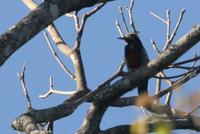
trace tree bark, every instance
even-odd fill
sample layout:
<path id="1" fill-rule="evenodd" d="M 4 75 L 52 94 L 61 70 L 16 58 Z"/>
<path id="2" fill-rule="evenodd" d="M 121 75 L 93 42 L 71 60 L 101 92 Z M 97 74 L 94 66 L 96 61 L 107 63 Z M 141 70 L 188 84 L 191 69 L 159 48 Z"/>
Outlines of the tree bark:
<path id="1" fill-rule="evenodd" d="M 85 1 L 79 0 L 46 0 L 41 4 L 36 8 L 36 9 L 31 12 L 25 17 L 15 25 L 12 27 L 6 32 L 0 36 L 0 66 L 17 50 L 21 47 L 28 41 L 55 20 L 64 14 L 67 13 L 74 11 L 77 11 L 83 8 L 92 6 L 99 3 L 111 1 L 112 0 L 89 0 Z"/>

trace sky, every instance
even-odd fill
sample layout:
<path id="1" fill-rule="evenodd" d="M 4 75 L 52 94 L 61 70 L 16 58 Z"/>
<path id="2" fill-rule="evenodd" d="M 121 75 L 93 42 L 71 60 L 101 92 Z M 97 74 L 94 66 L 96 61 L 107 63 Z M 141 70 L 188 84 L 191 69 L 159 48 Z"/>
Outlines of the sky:
<path id="1" fill-rule="evenodd" d="M 17 72 L 19 72 L 24 62 L 26 62 L 26 73 L 25 79 L 29 94 L 32 101 L 33 108 L 40 109 L 54 106 L 63 102 L 67 97 L 63 95 L 52 95 L 45 99 L 38 98 L 38 95 L 46 93 L 48 90 L 48 86 L 49 76 L 53 76 L 55 89 L 66 91 L 71 91 L 75 90 L 75 83 L 62 70 L 53 57 L 44 38 L 42 31 L 13 54 L 0 68 L 0 88 L 1 92 L 0 101 L 1 110 L 0 111 L 0 133 L 9 134 L 13 134 L 18 133 L 11 129 L 10 125 L 15 117 L 26 111 L 27 103 L 26 98 L 24 97 L 20 82 L 17 76 Z M 94 89 L 101 83 L 110 77 L 117 69 L 123 58 L 124 48 L 124 43 L 116 38 L 120 36 L 117 30 L 114 22 L 118 19 L 121 23 L 121 17 L 118 10 L 118 5 L 127 6 L 130 2 L 127 0 L 115 0 L 117 1 L 110 2 L 97 13 L 88 19 L 84 30 L 84 34 L 82 39 L 81 50 L 88 86 L 90 89 Z M 173 30 L 180 12 L 182 8 L 187 9 L 174 42 L 188 32 L 195 24 L 199 24 L 200 20 L 200 17 L 197 15 L 200 11 L 199 7 L 200 1 L 196 0 L 186 0 L 182 1 L 178 0 L 166 0 L 162 1 L 154 0 L 136 0 L 133 12 L 135 24 L 137 29 L 140 33 L 139 35 L 149 55 L 150 59 L 154 59 L 157 55 L 153 49 L 150 41 L 153 37 L 157 43 L 159 48 L 162 48 L 165 41 L 166 29 L 166 25 L 148 13 L 153 12 L 165 18 L 165 12 L 168 8 L 171 12 L 172 28 Z M 3 0 L 0 5 L 0 34 L 2 34 L 19 21 L 31 11 L 19 0 Z M 142 117 L 141 109 L 134 107 L 127 108 L 109 108 L 104 116 L 101 124 L 101 128 L 104 129 L 117 125 L 124 124 L 129 124 L 138 120 L 138 117 Z M 61 119 L 55 122 L 55 134 L 73 134 L 80 126 L 86 114 L 89 104 L 85 103 L 78 108 L 71 116 Z M 73 45 L 76 35 L 72 19 L 71 19 L 64 16 L 55 21 L 55 23 L 66 42 Z M 184 97 L 190 96 L 198 92 L 200 86 L 198 83 L 200 77 L 197 77 L 180 88 L 181 92 L 175 92 L 172 99 L 173 105 L 178 107 L 177 103 Z M 195 55 L 195 53 L 200 54 L 200 43 L 179 59 L 186 59 Z M 68 58 L 64 56 L 54 47 L 69 69 L 73 70 L 71 62 Z M 155 91 L 155 79 L 150 79 L 149 92 L 153 95 Z M 198 132 L 185 130 L 184 133 L 196 134 Z M 88 11 L 93 8 L 87 8 L 80 12 L 82 13 Z M 168 73 L 171 74 L 176 74 L 175 70 Z M 136 91 L 132 91 L 131 94 L 137 95 Z M 182 131 L 176 131 L 173 133 L 182 133 Z"/>

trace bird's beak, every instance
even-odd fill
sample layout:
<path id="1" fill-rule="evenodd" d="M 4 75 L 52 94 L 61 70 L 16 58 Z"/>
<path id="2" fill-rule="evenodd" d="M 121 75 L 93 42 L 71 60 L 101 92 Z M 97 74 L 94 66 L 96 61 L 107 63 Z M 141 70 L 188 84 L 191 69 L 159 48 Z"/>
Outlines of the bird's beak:
<path id="1" fill-rule="evenodd" d="M 124 37 L 120 37 L 117 39 L 125 40 L 123 41 L 128 42 L 128 38 L 125 36 Z"/>
<path id="2" fill-rule="evenodd" d="M 125 40 L 127 38 L 125 37 L 118 37 L 117 39 Z"/>

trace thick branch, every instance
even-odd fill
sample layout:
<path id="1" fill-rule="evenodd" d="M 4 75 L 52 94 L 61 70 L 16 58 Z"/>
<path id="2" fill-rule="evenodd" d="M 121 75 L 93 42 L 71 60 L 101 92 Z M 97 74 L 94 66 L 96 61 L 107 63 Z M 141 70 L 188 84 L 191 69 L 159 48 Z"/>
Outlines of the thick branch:
<path id="1" fill-rule="evenodd" d="M 106 107 L 102 107 L 104 106 L 100 107 L 98 106 L 94 103 L 92 103 L 90 108 L 87 113 L 87 116 L 84 120 L 82 126 L 78 131 L 77 134 L 97 134 L 100 130 L 99 125 L 103 116 L 105 111 L 106 111 Z"/>
<path id="2" fill-rule="evenodd" d="M 164 52 L 155 59 L 149 62 L 148 65 L 144 66 L 140 68 L 136 71 L 125 77 L 117 81 L 113 84 L 108 87 L 100 87 L 94 91 L 90 93 L 85 96 L 86 92 L 80 95 L 76 95 L 82 92 L 77 92 L 74 96 L 64 103 L 55 107 L 50 108 L 42 110 L 35 110 L 32 114 L 35 122 L 42 123 L 40 122 L 45 122 L 51 120 L 53 121 L 67 116 L 71 114 L 80 104 L 88 99 L 92 99 L 95 104 L 104 108 L 100 110 L 101 115 L 105 110 L 107 108 L 105 107 L 110 105 L 111 103 L 112 102 L 118 98 L 123 94 L 132 89 L 141 81 L 154 75 L 167 66 L 173 62 L 193 46 L 200 40 L 200 25 L 195 26 L 190 32 L 177 41 L 175 45 Z M 87 117 L 86 120 L 91 120 L 90 124 L 95 123 L 97 122 L 92 118 L 94 117 Z M 96 115 L 99 111 L 94 110 L 92 116 Z M 88 127 L 82 126 L 83 129 Z M 87 132 L 90 130 L 85 130 L 83 131 Z M 96 109 L 100 109 L 99 107 Z M 86 125 L 88 124 L 83 124 Z"/>
<path id="3" fill-rule="evenodd" d="M 163 124 L 167 124 L 171 126 L 168 126 L 173 128 L 168 128 L 171 129 L 188 129 L 198 131 L 200 131 L 200 128 L 194 120 L 190 119 L 186 119 L 184 120 L 174 120 L 173 122 L 171 121 L 155 121 L 143 124 L 146 128 L 146 131 L 149 132 L 154 132 L 155 130 L 155 128 L 160 127 L 158 126 L 162 123 Z M 100 134 L 131 134 L 131 125 L 119 125 L 121 126 L 116 126 L 112 128 L 110 128 L 106 130 L 99 133 Z M 143 129 L 145 129 L 144 127 Z M 173 123 L 173 126 L 172 125 Z"/>
<path id="4" fill-rule="evenodd" d="M 111 103 L 112 102 L 116 100 L 121 96 L 132 89 L 145 79 L 147 79 L 159 72 L 165 67 L 169 65 L 169 64 L 173 62 L 188 50 L 197 43 L 200 39 L 200 25 L 199 25 L 195 27 L 190 31 L 190 32 L 177 41 L 175 45 L 174 46 L 169 48 L 161 54 L 155 59 L 151 61 L 145 66 L 141 67 L 137 70 L 126 77 L 123 78 L 115 82 L 114 84 L 107 88 L 100 88 L 95 91 L 97 95 L 94 96 L 93 99 L 96 105 L 94 106 L 103 111 L 100 113 L 104 113 L 105 111 Z M 88 122 L 84 122 L 79 130 L 85 132 L 86 134 L 90 131 L 91 127 L 87 127 L 91 124 L 95 124 L 99 123 L 98 126 L 101 123 L 94 119 L 96 114 L 100 111 L 92 111 L 92 114 L 88 115 L 87 116 L 85 120 Z M 99 117 L 96 118 L 99 120 Z M 91 106 L 90 111 L 92 108 Z"/>
<path id="5" fill-rule="evenodd" d="M 51 36 L 53 41 L 54 41 L 57 46 L 62 53 L 70 57 L 73 63 L 75 70 L 75 76 L 65 67 L 64 66 L 58 58 L 57 59 L 58 62 L 67 74 L 69 74 L 70 77 L 76 80 L 77 89 L 81 90 L 83 89 L 87 89 L 87 84 L 86 82 L 84 70 L 82 62 L 80 50 L 78 50 L 70 48 L 68 44 L 66 44 L 62 37 L 60 35 L 58 31 L 52 22 L 47 28 L 47 30 Z M 34 10 L 37 6 L 32 0 L 24 0 L 25 4 L 31 9 L 29 10 Z M 49 41 L 47 40 L 51 50 L 52 50 L 52 48 Z M 52 53 L 55 55 L 56 55 L 55 52 Z M 30 6 L 30 5 L 34 5 L 35 6 Z M 54 56 L 56 57 L 58 56 Z"/>
<path id="6" fill-rule="evenodd" d="M 167 66 L 171 63 L 172 63 L 178 58 L 192 47 L 199 41 L 200 41 L 200 25 L 196 25 L 191 31 L 176 42 L 174 46 L 171 47 L 161 54 L 155 59 L 149 62 L 147 65 L 140 68 L 136 71 L 125 77 L 117 81 L 111 86 L 108 89 L 99 91 L 102 96 L 98 98 L 104 98 L 102 99 L 103 101 L 102 102 L 112 99 L 116 99 L 117 98 L 128 91 L 132 89 L 141 81 L 144 79 L 148 78 L 162 70 L 165 66 Z"/>
<path id="7" fill-rule="evenodd" d="M 50 1 L 46 1 L 39 5 L 35 10 L 30 13 L 14 26 L 2 35 L 0 37 L 0 66 L 18 49 L 22 46 L 33 37 L 37 34 L 43 29 L 59 17 L 66 13 L 73 12 L 71 11 L 79 10 L 85 7 L 89 7 L 99 3 L 106 2 L 112 0 L 89 0 L 85 1 L 79 0 L 52 0 Z"/>
<path id="8" fill-rule="evenodd" d="M 47 131 L 40 131 L 38 127 L 37 128 L 37 124 L 33 121 L 35 120 L 30 116 L 25 114 L 23 115 L 22 115 L 14 120 L 12 124 L 12 126 L 13 128 L 18 130 L 21 131 L 25 131 L 26 133 L 27 134 L 49 134 L 49 132 Z"/>

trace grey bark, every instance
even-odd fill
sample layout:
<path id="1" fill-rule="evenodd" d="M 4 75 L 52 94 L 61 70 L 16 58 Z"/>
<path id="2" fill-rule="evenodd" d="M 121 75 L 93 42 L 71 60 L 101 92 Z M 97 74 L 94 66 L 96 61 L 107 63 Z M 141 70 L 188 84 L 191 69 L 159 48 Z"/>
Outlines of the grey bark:
<path id="1" fill-rule="evenodd" d="M 136 71 L 127 76 L 122 78 L 109 86 L 99 87 L 92 92 L 88 93 L 78 94 L 79 92 L 71 98 L 63 103 L 55 107 L 50 108 L 41 110 L 34 110 L 28 113 L 33 120 L 37 123 L 46 122 L 50 120 L 53 121 L 68 116 L 75 111 L 79 105 L 88 100 L 92 100 L 92 105 L 88 113 L 82 126 L 79 130 L 78 134 L 96 134 L 98 131 L 100 134 L 99 126 L 103 115 L 107 108 L 113 101 L 117 100 L 120 96 L 134 88 L 137 84 L 144 79 L 151 77 L 158 72 L 163 69 L 178 58 L 196 44 L 200 41 L 200 25 L 197 25 L 188 33 L 180 39 L 170 48 L 165 51 L 159 56 L 155 59 L 149 62 L 147 65 L 140 68 Z M 200 127 L 198 124 L 192 123 L 189 121 L 192 119 L 200 120 L 198 117 L 195 116 L 188 119 L 185 119 L 190 123 L 185 123 L 185 120 L 178 122 L 180 125 L 184 125 L 182 128 L 190 128 L 199 131 Z M 182 118 L 183 116 L 176 115 L 174 112 L 174 117 Z M 180 128 L 178 124 L 175 124 L 176 128 Z M 17 126 L 24 126 L 24 124 L 20 124 L 22 125 Z M 20 116 L 16 119 L 18 119 L 22 116 Z"/>
<path id="2" fill-rule="evenodd" d="M 77 11 L 83 8 L 92 6 L 96 4 L 104 2 L 111 1 L 112 0 L 89 0 L 85 1 L 79 0 L 46 0 L 46 1 L 39 5 L 36 9 L 31 12 L 25 17 L 15 25 L 12 27 L 6 32 L 0 36 L 0 66 L 18 49 L 23 46 L 23 45 L 51 23 L 59 17 L 66 13 L 68 13 L 76 10 Z"/>

